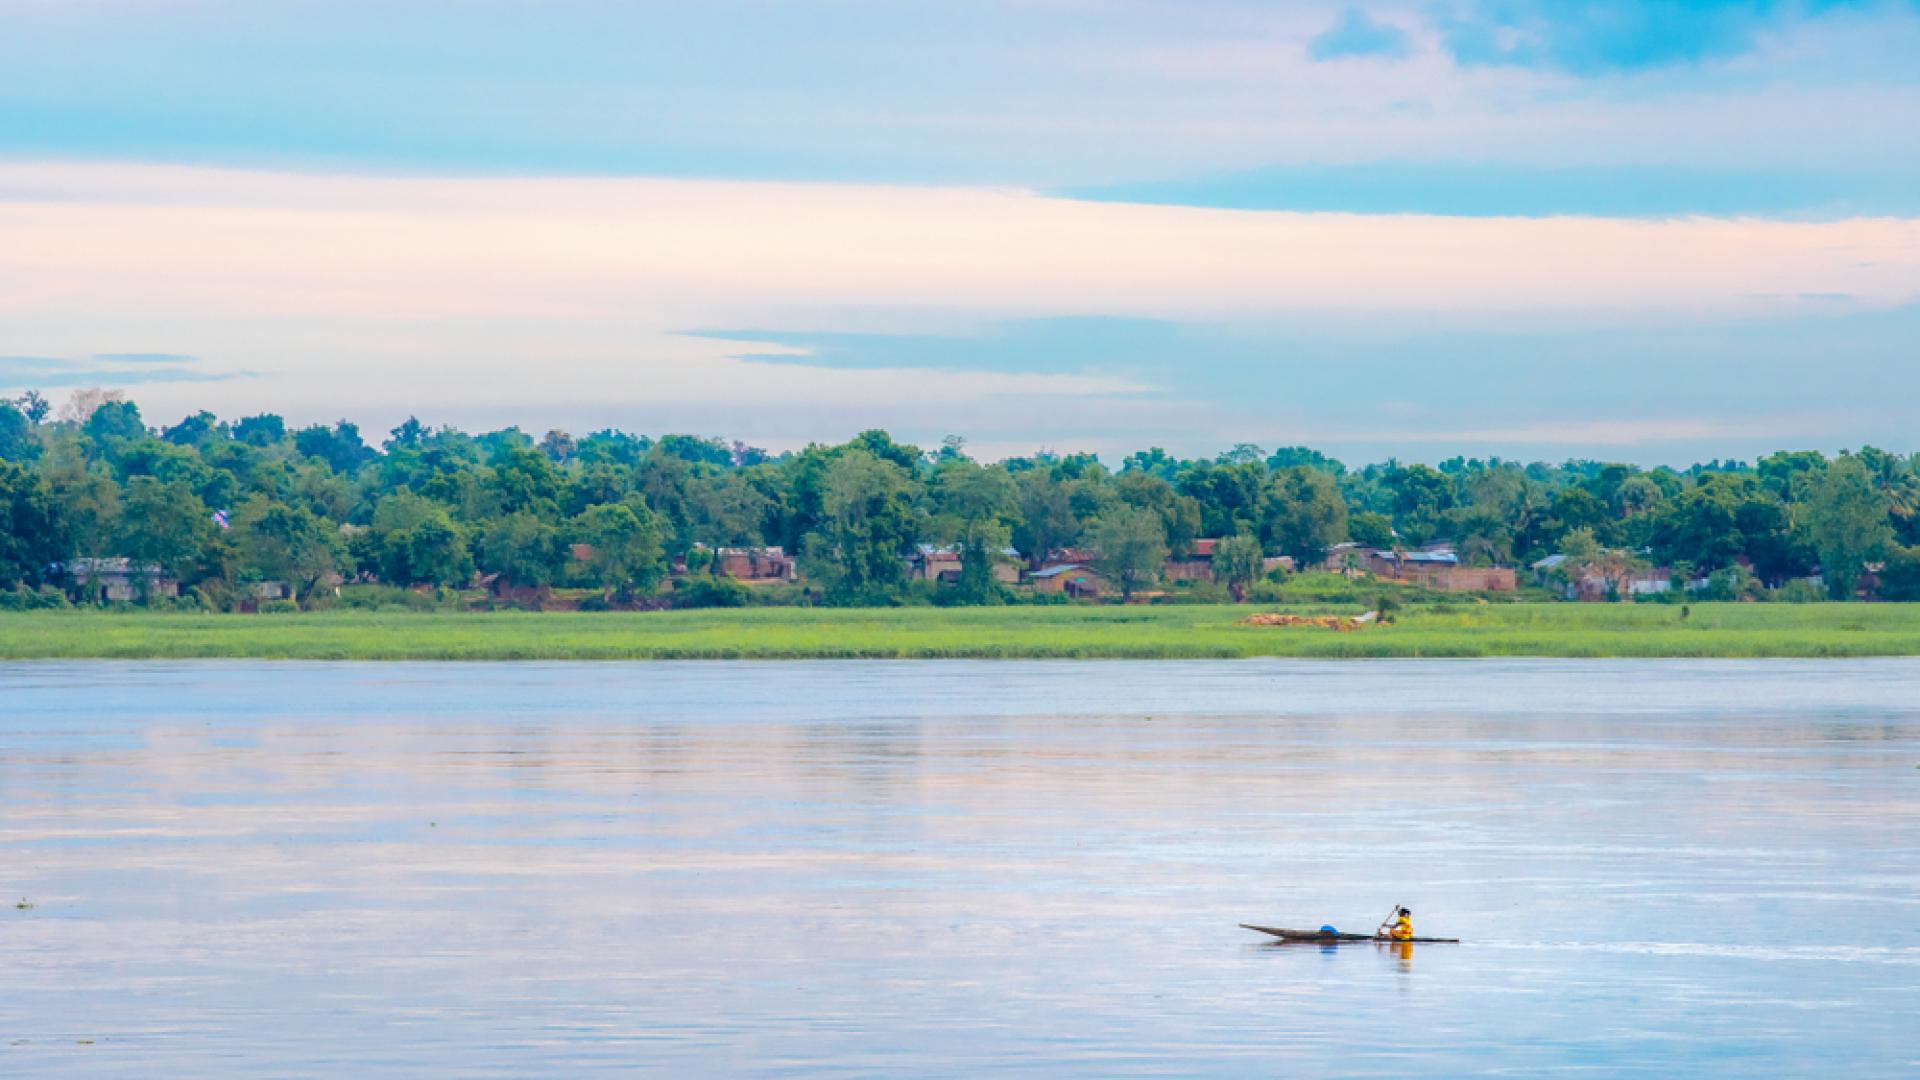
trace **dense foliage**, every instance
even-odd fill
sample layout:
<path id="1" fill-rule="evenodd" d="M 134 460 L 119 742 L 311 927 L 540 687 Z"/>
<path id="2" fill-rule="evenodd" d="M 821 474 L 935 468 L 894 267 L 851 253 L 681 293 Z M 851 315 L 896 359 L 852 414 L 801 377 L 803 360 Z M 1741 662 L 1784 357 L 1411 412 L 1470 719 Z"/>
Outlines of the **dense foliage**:
<path id="1" fill-rule="evenodd" d="M 1218 550 L 1221 588 L 1244 596 L 1268 554 L 1316 564 L 1341 540 L 1407 548 L 1444 537 L 1472 565 L 1520 565 L 1562 551 L 1605 573 L 1636 565 L 1672 567 L 1737 600 L 1819 573 L 1830 596 L 1847 599 L 1870 567 L 1888 599 L 1920 599 L 1920 460 L 1867 448 L 1831 459 L 1814 452 L 1778 452 L 1753 463 L 1717 461 L 1680 470 L 1586 461 L 1553 464 L 1455 458 L 1436 467 L 1392 461 L 1353 469 L 1304 447 L 1269 453 L 1245 444 L 1210 459 L 1182 460 L 1158 448 L 1130 455 L 1113 471 L 1092 456 L 1042 454 L 982 465 L 955 438 L 930 453 L 878 431 L 777 456 L 741 444 L 674 434 L 657 439 L 607 429 L 578 438 L 555 430 L 536 440 L 515 428 L 474 435 L 408 420 L 374 448 L 350 422 L 291 429 L 273 414 L 226 422 L 204 411 L 157 430 L 116 394 L 85 390 L 56 415 L 37 394 L 0 404 L 0 590 L 57 584 L 55 566 L 77 558 L 123 557 L 158 568 L 215 604 L 262 581 L 284 582 L 300 602 L 337 577 L 412 587 L 463 587 L 484 579 L 498 592 L 561 585 L 598 589 L 607 602 L 657 591 L 675 557 L 697 568 L 714 547 L 776 545 L 799 555 L 811 598 L 838 603 L 894 603 L 911 589 L 907 559 L 922 543 L 956 547 L 966 569 L 944 599 L 976 604 L 1005 598 L 988 568 L 1009 545 L 1035 567 L 1051 552 L 1077 548 L 1125 592 L 1153 585 L 1166 558 L 1187 555 L 1200 537 L 1236 538 Z M 740 590 L 702 580 L 680 590 L 689 603 L 744 603 Z"/>

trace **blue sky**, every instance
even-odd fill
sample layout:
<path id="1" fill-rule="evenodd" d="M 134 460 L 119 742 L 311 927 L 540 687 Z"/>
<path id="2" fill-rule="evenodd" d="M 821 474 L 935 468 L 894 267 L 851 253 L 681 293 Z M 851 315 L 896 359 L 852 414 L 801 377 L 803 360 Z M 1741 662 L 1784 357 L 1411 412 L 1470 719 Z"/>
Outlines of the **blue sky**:
<path id="1" fill-rule="evenodd" d="M 960 432 L 991 454 L 1047 446 L 1118 451 L 1147 441 L 1198 454 L 1236 443 L 1313 441 L 1349 457 L 1432 458 L 1463 452 L 1674 460 L 1866 441 L 1919 451 L 1920 403 L 1897 377 L 1919 360 L 1920 8 L 1913 0 L 1596 3 L 1502 0 L 1351 4 L 1114 0 L 611 3 L 0 0 L 0 389 L 122 384 L 161 421 L 197 405 L 489 424 L 680 427 L 790 446 L 878 422 L 925 441 Z M 1474 286 L 1461 288 L 1444 261 L 1413 271 L 1438 243 Z"/>

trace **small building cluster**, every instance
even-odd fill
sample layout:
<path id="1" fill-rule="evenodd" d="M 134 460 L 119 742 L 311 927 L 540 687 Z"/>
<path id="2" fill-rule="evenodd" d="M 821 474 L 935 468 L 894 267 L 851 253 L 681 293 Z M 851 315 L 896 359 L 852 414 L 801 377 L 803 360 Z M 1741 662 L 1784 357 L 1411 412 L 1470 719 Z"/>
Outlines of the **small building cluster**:
<path id="1" fill-rule="evenodd" d="M 137 563 L 126 557 L 78 558 L 53 566 L 54 576 L 65 580 L 72 591 L 97 603 L 130 602 L 158 597 L 173 598 L 179 595 L 179 583 L 154 563 Z"/>
<path id="2" fill-rule="evenodd" d="M 1518 588 L 1517 574 L 1511 567 L 1465 566 L 1450 542 L 1438 542 L 1418 547 L 1386 549 L 1372 548 L 1352 543 L 1335 544 L 1322 566 L 1325 570 L 1354 576 L 1366 575 L 1443 592 L 1512 592 Z"/>

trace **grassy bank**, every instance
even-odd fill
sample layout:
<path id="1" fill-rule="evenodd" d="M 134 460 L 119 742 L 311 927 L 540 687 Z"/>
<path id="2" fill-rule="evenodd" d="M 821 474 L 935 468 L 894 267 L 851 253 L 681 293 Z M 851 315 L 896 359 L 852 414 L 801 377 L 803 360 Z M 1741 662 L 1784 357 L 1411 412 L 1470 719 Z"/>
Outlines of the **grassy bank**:
<path id="1" fill-rule="evenodd" d="M 0 659 L 58 658 L 543 659 L 1057 657 L 1063 658 L 1612 656 L 1633 657 L 1810 657 L 1920 655 L 1920 605 L 1695 605 L 1684 621 L 1678 607 L 1656 605 L 1505 604 L 1407 609 L 1395 625 L 1342 633 L 1318 628 L 1257 628 L 1240 624 L 1257 606 L 832 609 L 776 608 L 643 613 L 472 613 L 332 612 L 269 616 L 63 611 L 0 613 Z"/>

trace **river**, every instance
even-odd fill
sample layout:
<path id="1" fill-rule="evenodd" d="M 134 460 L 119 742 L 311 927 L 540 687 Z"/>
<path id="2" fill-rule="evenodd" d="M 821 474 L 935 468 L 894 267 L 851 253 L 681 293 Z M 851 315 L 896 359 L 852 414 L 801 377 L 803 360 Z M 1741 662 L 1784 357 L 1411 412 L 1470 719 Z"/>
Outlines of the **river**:
<path id="1" fill-rule="evenodd" d="M 1182 1075 L 1446 1077 L 1476 1075 L 1913 1076 L 1920 1064 L 1920 661 L 868 662 L 582 664 L 18 663 L 0 667 L 0 1072 L 24 1076 L 534 1075 L 598 1070 L 665 1075 Z M 1269 946 L 1237 922 L 1370 930 L 1396 902 L 1412 907 L 1418 932 L 1466 941 L 1411 948 Z"/>

